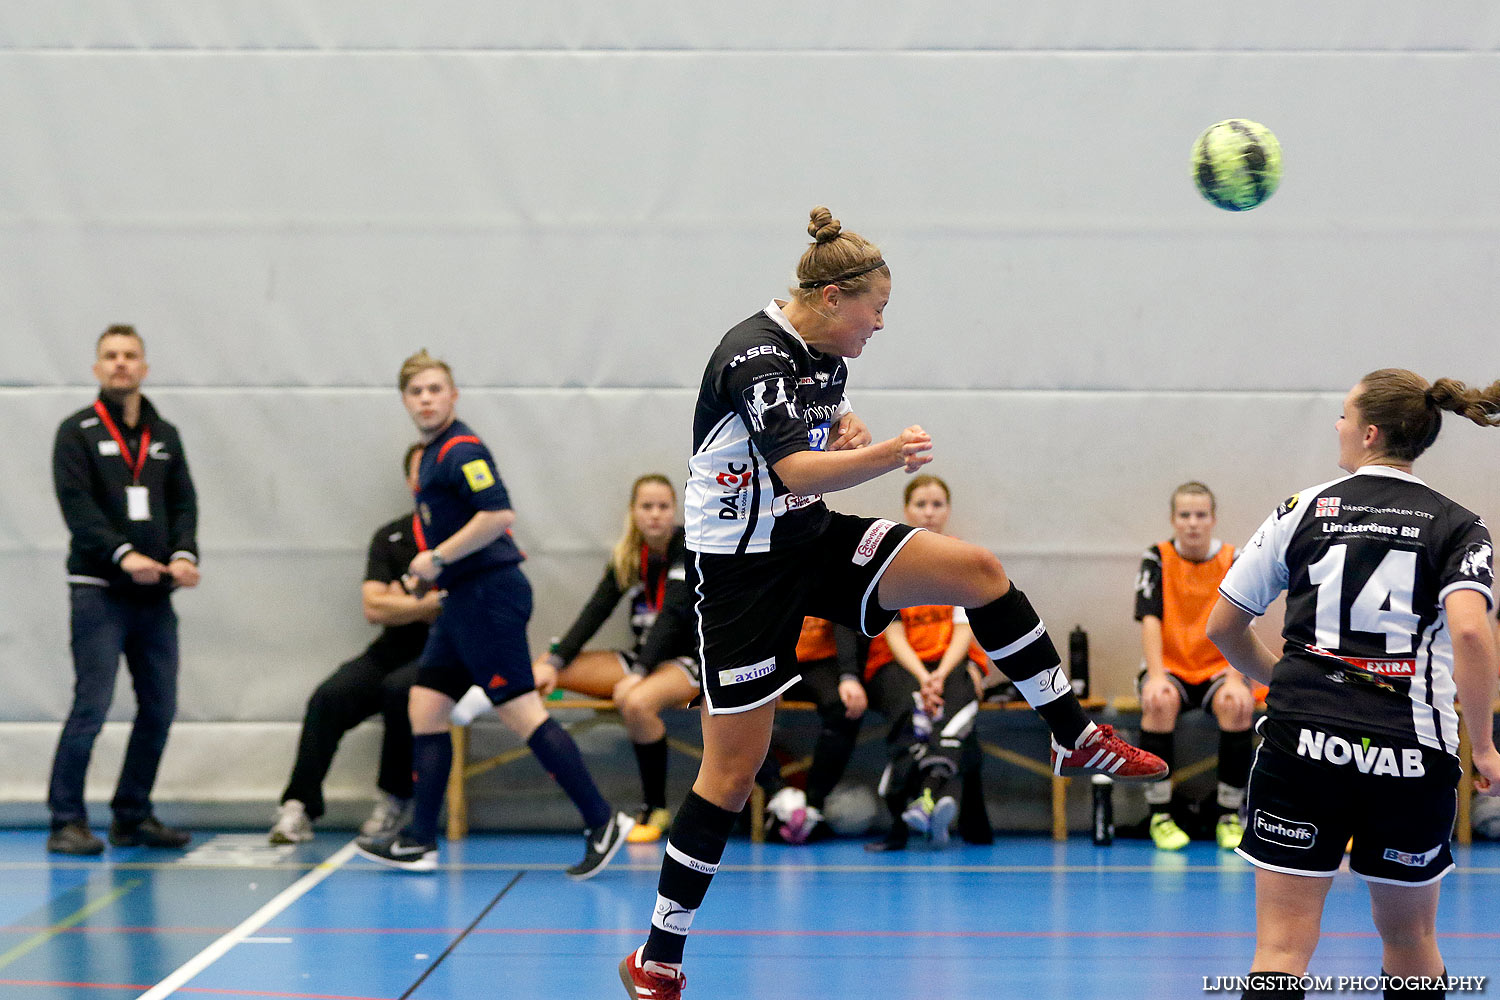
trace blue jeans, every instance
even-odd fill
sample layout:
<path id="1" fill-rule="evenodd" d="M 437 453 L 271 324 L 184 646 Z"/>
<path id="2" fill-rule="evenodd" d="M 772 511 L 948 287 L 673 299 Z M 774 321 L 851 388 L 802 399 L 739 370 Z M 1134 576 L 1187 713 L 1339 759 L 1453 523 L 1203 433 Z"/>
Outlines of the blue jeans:
<path id="1" fill-rule="evenodd" d="M 128 827 L 151 815 L 150 795 L 176 707 L 179 662 L 177 620 L 168 596 L 128 599 L 102 587 L 79 585 L 70 587 L 71 643 L 75 671 L 74 702 L 60 735 L 49 786 L 48 804 L 54 829 L 68 823 L 88 823 L 83 790 L 93 747 L 110 707 L 122 653 L 131 676 L 138 707 L 115 795 L 111 804 L 116 821 Z"/>

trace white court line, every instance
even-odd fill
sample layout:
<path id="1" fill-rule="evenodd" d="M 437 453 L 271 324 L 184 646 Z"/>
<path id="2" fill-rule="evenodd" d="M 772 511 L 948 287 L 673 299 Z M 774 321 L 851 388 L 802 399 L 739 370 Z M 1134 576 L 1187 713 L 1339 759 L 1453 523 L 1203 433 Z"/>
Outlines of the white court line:
<path id="1" fill-rule="evenodd" d="M 236 945 L 249 937 L 340 867 L 356 853 L 356 842 L 352 841 L 280 893 L 231 931 L 214 942 L 155 986 L 139 996 L 136 1000 L 163 1000 L 216 961 Z"/>

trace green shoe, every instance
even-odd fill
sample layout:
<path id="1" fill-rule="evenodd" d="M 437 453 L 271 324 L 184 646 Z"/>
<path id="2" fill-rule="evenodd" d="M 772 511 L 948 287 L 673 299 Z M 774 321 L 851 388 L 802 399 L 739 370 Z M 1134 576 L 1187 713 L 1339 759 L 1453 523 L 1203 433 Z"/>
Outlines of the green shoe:
<path id="1" fill-rule="evenodd" d="M 1167 851 L 1180 851 L 1191 841 L 1189 837 L 1172 818 L 1169 813 L 1156 813 L 1151 818 L 1149 826 L 1150 835 L 1157 849 Z"/>
<path id="2" fill-rule="evenodd" d="M 1244 832 L 1239 816 L 1235 813 L 1227 813 L 1221 817 L 1216 826 L 1216 838 L 1218 846 L 1225 850 L 1233 850 L 1238 848 L 1243 838 Z"/>

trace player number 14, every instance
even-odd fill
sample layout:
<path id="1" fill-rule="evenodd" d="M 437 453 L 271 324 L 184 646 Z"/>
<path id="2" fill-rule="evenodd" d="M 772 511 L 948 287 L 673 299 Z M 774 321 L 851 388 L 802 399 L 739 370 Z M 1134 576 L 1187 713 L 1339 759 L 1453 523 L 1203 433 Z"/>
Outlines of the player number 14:
<path id="1" fill-rule="evenodd" d="M 1349 628 L 1354 631 L 1385 634 L 1387 654 L 1404 654 L 1412 651 L 1412 635 L 1420 618 L 1411 611 L 1416 569 L 1416 551 L 1393 549 L 1387 552 L 1349 608 Z M 1316 643 L 1325 649 L 1338 650 L 1342 645 L 1342 598 L 1347 544 L 1331 546 L 1323 558 L 1309 567 L 1309 581 L 1318 587 L 1316 606 Z"/>

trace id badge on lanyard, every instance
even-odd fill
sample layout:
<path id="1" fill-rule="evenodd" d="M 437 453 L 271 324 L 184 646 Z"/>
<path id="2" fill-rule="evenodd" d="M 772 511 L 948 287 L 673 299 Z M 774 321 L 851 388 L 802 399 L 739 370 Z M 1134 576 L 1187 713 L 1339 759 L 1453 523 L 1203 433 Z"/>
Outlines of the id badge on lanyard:
<path id="1" fill-rule="evenodd" d="M 149 488 L 143 485 L 129 485 L 125 489 L 127 516 L 131 521 L 150 521 Z"/>
<path id="2" fill-rule="evenodd" d="M 149 427 L 145 428 L 141 437 L 138 457 L 132 458 L 125 440 L 102 401 L 96 401 L 94 407 L 96 413 L 107 430 L 118 445 L 120 455 L 131 473 L 133 482 L 125 487 L 126 513 L 130 521 L 147 521 L 151 519 L 150 509 L 149 488 L 138 481 L 148 456 L 151 436 Z"/>

